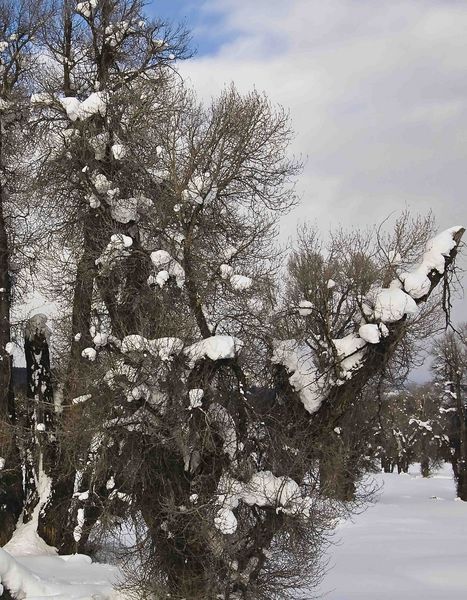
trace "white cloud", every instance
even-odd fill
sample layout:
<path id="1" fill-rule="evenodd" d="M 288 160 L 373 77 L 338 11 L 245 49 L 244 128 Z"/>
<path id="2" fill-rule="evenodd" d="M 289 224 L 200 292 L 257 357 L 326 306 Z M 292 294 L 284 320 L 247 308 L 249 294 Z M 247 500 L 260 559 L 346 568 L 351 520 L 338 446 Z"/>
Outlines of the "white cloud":
<path id="1" fill-rule="evenodd" d="M 467 36 L 467 4 L 453 0 L 389 0 L 377 2 L 369 0 L 255 0 L 217 0 L 203 3 L 203 11 L 218 13 L 217 35 L 223 33 L 228 41 L 215 54 L 194 59 L 182 67 L 205 97 L 213 95 L 232 80 L 243 91 L 253 88 L 266 91 L 273 100 L 290 109 L 293 125 L 297 135 L 292 150 L 308 158 L 299 186 L 303 202 L 293 218 L 285 219 L 286 233 L 291 233 L 294 221 L 306 218 L 316 221 L 325 230 L 333 223 L 379 222 L 391 212 L 408 206 L 415 212 L 433 209 L 442 227 L 467 220 L 465 204 L 467 137 L 464 133 L 467 119 Z"/>

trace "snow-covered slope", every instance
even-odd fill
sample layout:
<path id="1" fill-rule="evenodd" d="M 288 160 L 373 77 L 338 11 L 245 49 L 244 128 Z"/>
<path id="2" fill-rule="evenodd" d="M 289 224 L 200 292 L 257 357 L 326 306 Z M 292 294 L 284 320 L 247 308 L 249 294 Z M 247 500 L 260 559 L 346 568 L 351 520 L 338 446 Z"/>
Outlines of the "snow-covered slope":
<path id="1" fill-rule="evenodd" d="M 51 597 L 55 600 L 124 600 L 124 595 L 118 593 L 113 586 L 118 584 L 119 578 L 119 570 L 113 566 L 97 564 L 92 564 L 91 559 L 86 556 L 80 555 L 67 556 L 47 555 L 37 556 L 29 555 L 13 557 L 10 553 L 0 548 L 0 571 L 3 575 L 2 583 L 15 593 L 17 598 L 23 600 L 40 600 Z"/>
<path id="2" fill-rule="evenodd" d="M 446 467 L 429 479 L 419 477 L 416 467 L 412 467 L 409 475 L 386 474 L 376 477 L 384 486 L 380 500 L 364 513 L 341 525 L 335 538 L 339 543 L 330 550 L 330 569 L 319 591 L 326 600 L 465 600 L 467 596 L 467 503 L 455 500 L 455 490 L 450 468 Z"/>

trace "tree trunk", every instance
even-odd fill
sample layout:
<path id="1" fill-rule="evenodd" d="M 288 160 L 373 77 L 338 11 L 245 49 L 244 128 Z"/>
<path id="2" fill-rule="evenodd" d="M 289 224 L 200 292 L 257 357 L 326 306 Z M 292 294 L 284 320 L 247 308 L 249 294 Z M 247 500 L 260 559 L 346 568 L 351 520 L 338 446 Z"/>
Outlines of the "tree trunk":
<path id="1" fill-rule="evenodd" d="M 324 496 L 346 502 L 354 500 L 356 491 L 356 484 L 351 471 L 347 464 L 344 449 L 337 456 L 329 457 L 323 457 L 319 463 L 320 491 Z"/>
<path id="2" fill-rule="evenodd" d="M 27 429 L 30 433 L 26 446 L 23 450 L 23 463 L 25 471 L 25 503 L 23 515 L 23 519 L 26 523 L 37 508 L 39 502 L 44 503 L 47 498 L 41 498 L 37 486 L 43 476 L 50 476 L 56 459 L 55 425 L 48 339 L 49 330 L 46 324 L 48 318 L 44 315 L 36 315 L 29 320 L 25 330 L 25 352 L 27 376 Z"/>
<path id="3" fill-rule="evenodd" d="M 421 472 L 422 476 L 426 478 L 430 476 L 430 465 L 429 460 L 427 457 L 423 457 L 421 463 Z"/>
<path id="4" fill-rule="evenodd" d="M 64 404 L 69 407 L 75 397 L 79 396 L 86 388 L 86 373 L 89 368 L 89 361 L 82 356 L 83 349 L 93 345 L 90 333 L 94 287 L 97 274 L 96 261 L 108 242 L 108 227 L 99 210 L 90 210 L 84 224 L 84 244 L 83 253 L 78 265 L 74 289 L 72 316 L 72 335 L 70 355 L 64 389 Z M 70 525 L 76 521 L 73 506 L 74 483 L 76 472 L 71 465 L 65 466 L 66 462 L 61 454 L 67 454 L 67 448 L 58 446 L 55 451 L 55 458 L 50 465 L 50 475 L 53 480 L 52 494 L 45 508 L 41 513 L 40 526 L 40 533 L 47 543 L 58 548 L 62 552 L 69 553 L 76 551 L 76 545 Z M 56 426 L 62 431 L 73 430 L 76 413 L 69 410 Z"/>
<path id="5" fill-rule="evenodd" d="M 457 481 L 457 495 L 462 501 L 467 501 L 467 463 L 463 462 L 459 466 Z"/>
<path id="6" fill-rule="evenodd" d="M 94 211 L 90 211 L 85 224 L 84 243 L 84 250 L 78 265 L 74 289 L 72 315 L 72 335 L 70 357 L 64 390 L 65 403 L 69 403 L 73 397 L 77 396 L 84 383 L 83 374 L 88 365 L 88 361 L 82 356 L 83 349 L 92 345 L 92 340 L 90 334 L 92 303 L 95 279 L 97 275 L 96 260 L 100 255 L 108 240 L 98 242 L 96 238 L 103 237 L 99 225 L 98 214 Z"/>
<path id="7" fill-rule="evenodd" d="M 6 191 L 0 182 L 0 455 L 5 459 L 4 464 L 0 471 L 0 546 L 5 544 L 10 538 L 14 530 L 23 505 L 22 478 L 20 459 L 15 432 L 16 418 L 15 403 L 12 376 L 12 357 L 6 346 L 10 341 L 10 300 L 11 296 L 9 268 L 9 244 L 4 212 L 4 207 Z M 0 139 L 0 157 L 1 155 L 1 137 Z"/>
<path id="8" fill-rule="evenodd" d="M 467 502 L 467 428 L 466 415 L 461 378 L 459 375 L 459 370 L 456 371 L 454 380 L 455 384 L 455 391 L 457 414 L 459 425 L 459 457 L 458 466 L 457 489 L 457 494 L 460 499 Z"/>

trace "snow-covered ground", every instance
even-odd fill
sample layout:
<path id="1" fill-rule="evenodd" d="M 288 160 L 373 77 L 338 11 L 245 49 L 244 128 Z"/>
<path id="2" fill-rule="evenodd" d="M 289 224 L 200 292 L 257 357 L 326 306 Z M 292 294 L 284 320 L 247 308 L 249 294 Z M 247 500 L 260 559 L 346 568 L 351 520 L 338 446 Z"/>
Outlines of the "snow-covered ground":
<path id="1" fill-rule="evenodd" d="M 467 504 L 457 500 L 451 471 L 447 466 L 428 479 L 420 478 L 418 469 L 413 465 L 408 475 L 382 474 L 377 476 L 377 481 L 384 484 L 379 500 L 364 513 L 341 525 L 336 535 L 337 545 L 331 548 L 329 571 L 318 592 L 327 600 L 465 600 L 467 596 Z"/>
<path id="2" fill-rule="evenodd" d="M 320 589 L 314 592 L 327 600 L 465 600 L 467 596 L 467 503 L 456 500 L 450 468 L 446 467 L 429 479 L 421 479 L 415 466 L 408 475 L 384 474 L 375 477 L 383 486 L 378 502 L 352 520 L 341 524 L 335 537 L 340 541 L 330 552 L 330 569 Z M 7 575 L 4 580 L 20 591 L 20 597 L 26 600 L 53 598 L 57 600 L 121 600 L 126 596 L 113 590 L 111 585 L 118 582 L 119 572 L 116 567 L 94 564 L 86 556 L 59 557 L 47 550 L 47 554 L 40 556 L 28 553 L 23 542 L 26 535 L 20 535 L 13 544 L 7 545 L 8 553 L 0 548 L 0 571 Z M 32 540 L 30 550 L 41 550 Z"/>
<path id="3" fill-rule="evenodd" d="M 13 558 L 0 550 L 0 569 L 6 574 L 3 582 L 23 600 L 42 600 L 50 597 L 56 600 L 124 600 L 125 596 L 114 589 L 113 585 L 119 582 L 119 572 L 117 568 L 109 565 L 92 564 L 91 559 L 84 555 L 62 556 L 45 555 L 41 556 L 17 556 Z"/>

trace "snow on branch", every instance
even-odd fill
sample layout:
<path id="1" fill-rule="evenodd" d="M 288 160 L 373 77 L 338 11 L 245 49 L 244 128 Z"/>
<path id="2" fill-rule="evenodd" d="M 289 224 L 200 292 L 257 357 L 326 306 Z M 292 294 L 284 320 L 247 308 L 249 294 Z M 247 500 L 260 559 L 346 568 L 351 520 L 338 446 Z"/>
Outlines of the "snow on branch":
<path id="1" fill-rule="evenodd" d="M 310 413 L 316 412 L 319 408 L 323 399 L 323 392 L 319 380 L 319 373 L 313 362 L 310 350 L 307 346 L 300 344 L 295 340 L 286 340 L 282 341 L 275 341 L 274 348 L 274 352 L 271 358 L 271 363 L 285 366 L 290 375 L 289 380 L 290 384 L 297 392 L 306 410 Z"/>
<path id="2" fill-rule="evenodd" d="M 275 341 L 271 362 L 285 367 L 289 375 L 289 383 L 298 394 L 306 410 L 311 414 L 317 412 L 331 390 L 351 379 L 366 363 L 369 347 L 378 345 L 390 335 L 390 326 L 402 321 L 418 312 L 420 303 L 426 301 L 433 290 L 445 274 L 448 267 L 452 264 L 465 229 L 459 226 L 445 230 L 428 242 L 421 263 L 412 270 L 401 274 L 386 287 L 373 288 L 362 300 L 363 319 L 361 323 L 355 325 L 356 330 L 342 338 L 331 340 L 329 344 L 324 343 L 320 351 L 333 359 L 324 371 L 314 364 L 313 350 L 309 345 L 299 343 L 295 340 Z"/>
<path id="3" fill-rule="evenodd" d="M 208 358 L 214 361 L 219 360 L 233 359 L 243 347 L 243 342 L 240 340 L 234 337 L 226 335 L 215 335 L 207 338 L 193 344 L 185 349 L 185 353 L 189 358 L 192 363 L 194 363 L 204 358 Z"/>
<path id="4" fill-rule="evenodd" d="M 148 281 L 149 285 L 156 283 L 162 287 L 169 277 L 174 277 L 178 287 L 183 287 L 185 280 L 185 272 L 181 265 L 165 250 L 158 250 L 153 252 L 152 252 L 150 257 L 153 264 L 158 270 L 156 277 L 150 276 Z"/>
<path id="5" fill-rule="evenodd" d="M 107 103 L 105 95 L 103 92 L 92 92 L 88 98 L 81 102 L 80 100 L 74 97 L 65 97 L 58 99 L 64 109 L 68 117 L 72 121 L 85 120 L 96 114 L 103 116 L 105 116 L 107 108 Z"/>
<path id="6" fill-rule="evenodd" d="M 169 361 L 172 357 L 183 353 L 189 360 L 192 365 L 199 361 L 207 358 L 214 361 L 231 359 L 235 358 L 243 346 L 243 342 L 237 338 L 226 335 L 215 335 L 185 347 L 182 340 L 178 338 L 167 337 L 150 340 L 140 335 L 134 334 L 125 337 L 122 341 L 121 346 L 121 350 L 123 354 L 127 354 L 131 352 L 148 352 L 152 355 L 159 358 L 163 361 Z"/>
<path id="7" fill-rule="evenodd" d="M 99 258 L 97 258 L 95 262 L 96 266 L 105 271 L 111 268 L 116 263 L 122 260 L 130 255 L 130 249 L 133 244 L 133 239 L 129 236 L 120 233 L 111 235 L 110 241 Z"/>
<path id="8" fill-rule="evenodd" d="M 237 520 L 233 512 L 238 506 L 240 501 L 250 506 L 265 507 L 276 507 L 276 512 L 282 512 L 289 515 L 302 515 L 306 517 L 310 515 L 310 499 L 302 497 L 299 486 L 293 479 L 283 476 L 277 477 L 273 475 L 271 471 L 260 471 L 253 474 L 249 481 L 245 483 L 225 476 L 219 484 L 219 493 L 217 502 L 220 506 L 214 521 L 215 527 L 224 534 L 234 534 L 237 528 Z"/>
<path id="9" fill-rule="evenodd" d="M 414 299 L 420 299 L 426 296 L 430 292 L 432 284 L 432 277 L 429 276 L 434 272 L 443 275 L 446 267 L 446 259 L 450 257 L 451 250 L 456 249 L 465 229 L 457 225 L 442 232 L 428 242 L 422 261 L 416 268 L 409 272 L 402 273 L 400 276 L 403 286 L 404 291 Z"/>

